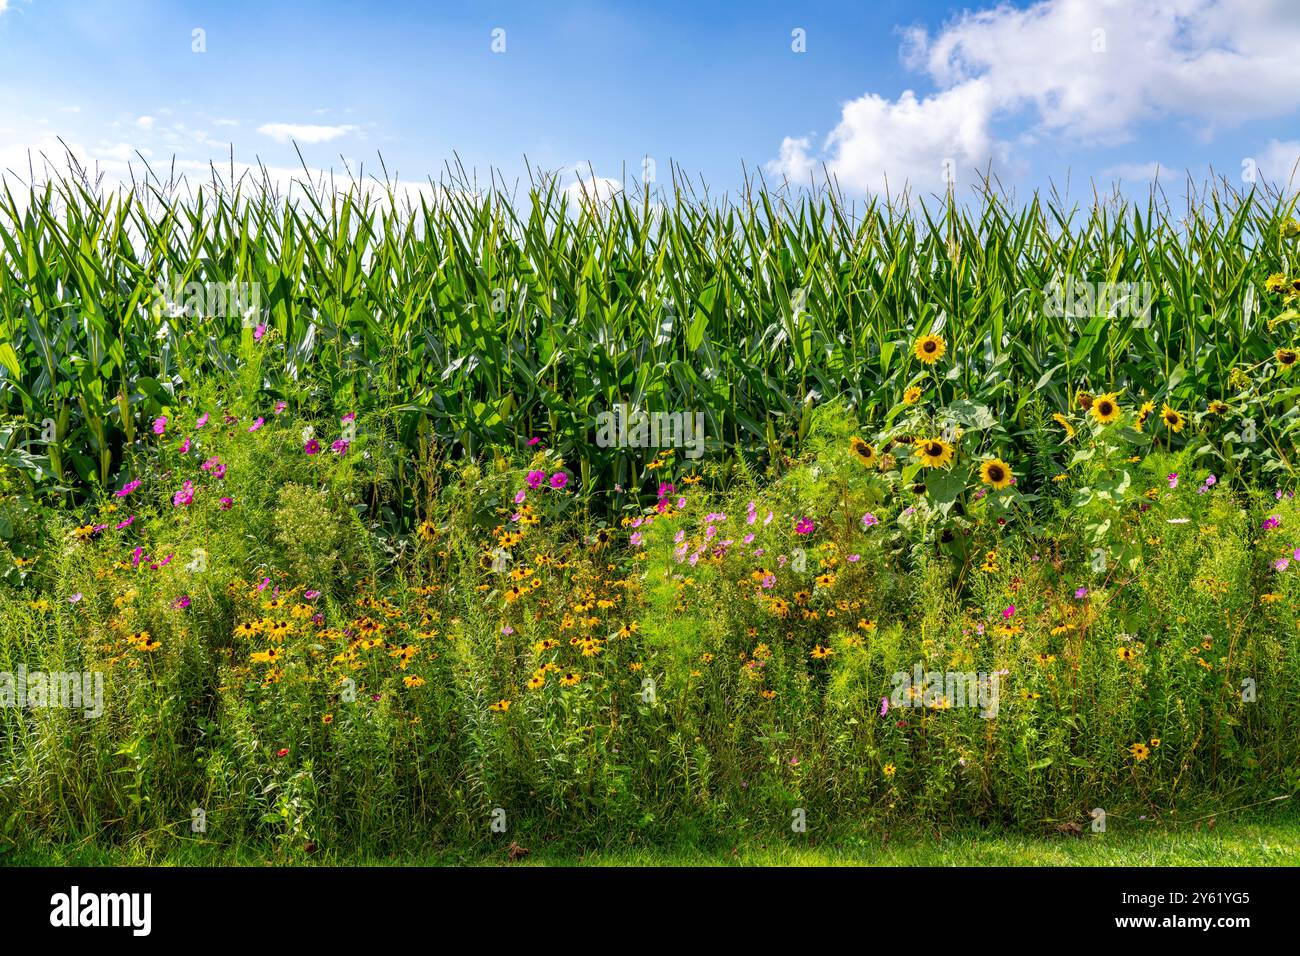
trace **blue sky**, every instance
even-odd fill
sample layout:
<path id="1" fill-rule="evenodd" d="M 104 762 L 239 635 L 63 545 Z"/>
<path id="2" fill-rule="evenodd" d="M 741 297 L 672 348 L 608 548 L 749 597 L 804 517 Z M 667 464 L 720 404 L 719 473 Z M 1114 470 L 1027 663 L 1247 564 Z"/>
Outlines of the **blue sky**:
<path id="1" fill-rule="evenodd" d="M 210 160 L 263 163 L 285 177 L 299 167 L 294 141 L 313 170 L 359 168 L 378 174 L 378 155 L 407 182 L 437 177 L 454 153 L 483 177 L 494 166 L 512 181 L 525 175 L 524 158 L 573 182 L 593 169 L 606 190 L 640 173 L 647 155 L 662 185 L 673 161 L 718 192 L 737 189 L 747 169 L 800 182 L 829 170 L 847 193 L 864 196 L 907 185 L 921 194 L 939 190 L 950 173 L 960 189 L 987 167 L 1018 192 L 1071 178 L 1073 196 L 1120 179 L 1142 189 L 1158 163 L 1171 190 L 1180 190 L 1186 169 L 1200 181 L 1212 167 L 1238 185 L 1252 173 L 1283 183 L 1300 154 L 1300 4 L 1285 0 L 1169 0 L 1048 0 L 1038 3 L 951 5 L 937 2 L 711 3 L 482 2 L 432 3 L 149 2 L 142 0 L 0 0 L 0 166 L 26 174 L 28 151 L 61 152 L 57 136 L 111 179 L 126 180 L 137 149 L 155 166 L 200 174 Z M 504 30 L 504 52 L 492 51 L 496 29 Z M 204 52 L 194 52 L 194 29 L 202 29 Z"/>

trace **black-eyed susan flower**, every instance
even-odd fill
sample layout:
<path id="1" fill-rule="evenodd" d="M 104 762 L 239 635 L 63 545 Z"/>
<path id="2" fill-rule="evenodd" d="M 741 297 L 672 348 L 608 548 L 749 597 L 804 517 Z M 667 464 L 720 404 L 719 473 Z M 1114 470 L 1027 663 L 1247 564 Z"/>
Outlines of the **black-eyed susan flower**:
<path id="1" fill-rule="evenodd" d="M 502 713 L 507 712 L 511 706 L 511 700 L 502 698 L 495 703 L 490 705 L 489 709 L 493 712 Z"/>
<path id="2" fill-rule="evenodd" d="M 1142 742 L 1136 742 L 1128 748 L 1129 752 L 1134 759 L 1139 762 L 1145 760 L 1149 756 L 1150 751 L 1146 744 Z"/>
<path id="3" fill-rule="evenodd" d="M 1172 431 L 1176 433 L 1181 431 L 1186 424 L 1186 420 L 1182 414 L 1176 409 L 1165 403 L 1162 408 L 1161 417 L 1164 424 Z"/>

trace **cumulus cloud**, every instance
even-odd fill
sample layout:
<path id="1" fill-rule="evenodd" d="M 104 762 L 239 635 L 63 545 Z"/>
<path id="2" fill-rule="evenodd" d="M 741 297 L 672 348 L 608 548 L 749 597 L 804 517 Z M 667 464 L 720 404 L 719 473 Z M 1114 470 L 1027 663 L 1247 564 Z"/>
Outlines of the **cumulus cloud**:
<path id="1" fill-rule="evenodd" d="M 259 126 L 257 131 L 281 143 L 287 143 L 291 141 L 313 144 L 331 141 L 354 131 L 358 128 L 352 125 L 339 125 L 335 126 L 308 124 L 268 123 Z"/>
<path id="2" fill-rule="evenodd" d="M 1258 172 L 1262 178 L 1271 183 L 1284 188 L 1290 188 L 1300 185 L 1300 140 L 1280 141 L 1273 139 L 1255 159 Z"/>
<path id="3" fill-rule="evenodd" d="M 142 115 L 135 120 L 136 126 L 143 130 L 152 130 L 154 123 L 154 117 L 147 115 Z"/>
<path id="4" fill-rule="evenodd" d="M 1107 145 L 1128 140 L 1143 124 L 1171 118 L 1193 124 L 1205 136 L 1244 121 L 1285 115 L 1300 106 L 1300 19 L 1291 0 L 1163 0 L 1044 0 L 1024 9 L 1006 4 L 960 15 L 932 36 L 920 28 L 905 31 L 902 54 L 905 64 L 931 81 L 938 92 L 920 97 L 910 89 L 894 100 L 870 92 L 844 105 L 839 122 L 814 155 L 807 138 L 786 138 L 768 170 L 797 181 L 822 164 L 845 186 L 863 192 L 879 192 L 885 183 L 931 189 L 945 185 L 945 160 L 954 161 L 959 181 L 974 169 L 1004 164 L 1015 148 L 995 135 L 999 121 L 1021 119 L 1032 138 L 1054 137 L 1072 144 Z"/>

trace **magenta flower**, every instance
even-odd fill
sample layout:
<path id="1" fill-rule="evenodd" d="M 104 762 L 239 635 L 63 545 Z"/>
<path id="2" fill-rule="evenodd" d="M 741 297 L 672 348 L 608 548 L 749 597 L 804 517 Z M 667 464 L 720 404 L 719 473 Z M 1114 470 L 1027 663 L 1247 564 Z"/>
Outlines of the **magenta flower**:
<path id="1" fill-rule="evenodd" d="M 254 330 L 253 338 L 256 342 L 260 342 L 267 332 L 267 325 L 264 323 L 260 323 Z"/>
<path id="2" fill-rule="evenodd" d="M 815 528 L 815 523 L 809 517 L 804 517 L 795 525 L 795 531 L 797 534 L 804 535 L 810 534 Z"/>
<path id="3" fill-rule="evenodd" d="M 533 437 L 528 440 L 527 444 L 529 447 L 536 446 L 540 441 L 540 437 Z"/>
<path id="4" fill-rule="evenodd" d="M 1011 603 L 1002 613 L 1003 618 L 1008 620 L 1013 617 L 1016 611 L 1015 605 Z"/>
<path id="5" fill-rule="evenodd" d="M 197 419 L 195 426 L 196 430 L 203 428 L 209 420 L 209 414 L 205 412 L 204 414 Z"/>
<path id="6" fill-rule="evenodd" d="M 249 433 L 258 431 L 264 424 L 264 417 L 258 417 L 251 426 L 247 429 Z"/>
<path id="7" fill-rule="evenodd" d="M 1270 530 L 1278 528 L 1280 525 L 1280 515 L 1271 515 L 1262 523 L 1261 528 L 1264 530 Z"/>
<path id="8" fill-rule="evenodd" d="M 306 600 L 314 600 L 319 597 L 321 592 L 318 590 L 309 590 L 303 593 Z"/>
<path id="9" fill-rule="evenodd" d="M 191 604 L 191 598 L 187 595 L 182 595 L 172 602 L 171 608 L 179 610 L 187 609 Z"/>
<path id="10" fill-rule="evenodd" d="M 1274 568 L 1278 571 L 1285 571 L 1289 565 L 1290 562 L 1288 558 L 1284 557 L 1277 559 L 1274 563 Z"/>
<path id="11" fill-rule="evenodd" d="M 154 433 L 157 435 L 162 435 L 165 433 L 168 420 L 166 416 L 161 416 L 154 420 L 152 428 Z"/>
<path id="12" fill-rule="evenodd" d="M 233 506 L 234 502 L 232 498 L 228 497 L 223 497 L 220 499 L 219 508 L 223 511 L 228 510 Z"/>
<path id="13" fill-rule="evenodd" d="M 862 515 L 861 522 L 864 528 L 864 529 L 878 524 L 880 520 L 873 513 L 869 512 Z"/>
<path id="14" fill-rule="evenodd" d="M 1177 487 L 1179 478 L 1178 473 L 1174 472 L 1167 475 L 1168 486 L 1171 490 Z"/>
<path id="15" fill-rule="evenodd" d="M 336 454 L 345 455 L 349 448 L 349 442 L 339 439 L 332 443 L 331 448 Z"/>
<path id="16" fill-rule="evenodd" d="M 175 507 L 186 506 L 190 505 L 193 500 L 195 491 L 192 481 L 186 480 L 183 485 L 182 489 L 177 492 L 174 496 L 173 503 Z"/>
<path id="17" fill-rule="evenodd" d="M 135 520 L 135 516 L 133 515 L 117 523 L 114 530 L 122 530 L 130 526 Z"/>
<path id="18" fill-rule="evenodd" d="M 549 484 L 552 489 L 556 490 L 560 490 L 566 487 L 569 479 L 567 474 L 563 472 L 556 472 L 551 476 Z"/>
<path id="19" fill-rule="evenodd" d="M 191 439 L 187 437 L 182 443 L 180 447 L 180 453 L 183 455 L 188 453 L 190 449 L 191 445 Z"/>
<path id="20" fill-rule="evenodd" d="M 351 412 L 344 414 L 341 418 L 341 423 L 355 422 L 356 416 L 355 412 Z"/>
<path id="21" fill-rule="evenodd" d="M 141 486 L 141 480 L 132 480 L 125 485 L 116 493 L 116 497 L 122 498 L 126 497 L 136 490 Z"/>
<path id="22" fill-rule="evenodd" d="M 529 488 L 535 490 L 542 484 L 546 477 L 544 472 L 537 470 L 530 470 L 526 477 L 526 482 Z"/>
<path id="23" fill-rule="evenodd" d="M 307 455 L 317 455 L 320 451 L 320 444 L 316 439 L 312 438 L 307 441 L 304 446 L 304 450 Z"/>
<path id="24" fill-rule="evenodd" d="M 1074 596 L 1076 600 L 1081 600 L 1087 597 L 1089 593 L 1088 587 L 1079 587 L 1075 592 Z"/>
<path id="25" fill-rule="evenodd" d="M 211 471 L 220 464 L 218 457 L 213 456 L 204 461 L 200 466 L 200 469 L 206 471 Z"/>
<path id="26" fill-rule="evenodd" d="M 523 502 L 526 498 L 526 489 L 521 488 L 516 494 L 514 498 L 514 503 L 518 504 Z"/>
<path id="27" fill-rule="evenodd" d="M 276 403 L 273 410 L 275 415 L 280 415 L 287 407 L 287 402 L 282 400 Z"/>

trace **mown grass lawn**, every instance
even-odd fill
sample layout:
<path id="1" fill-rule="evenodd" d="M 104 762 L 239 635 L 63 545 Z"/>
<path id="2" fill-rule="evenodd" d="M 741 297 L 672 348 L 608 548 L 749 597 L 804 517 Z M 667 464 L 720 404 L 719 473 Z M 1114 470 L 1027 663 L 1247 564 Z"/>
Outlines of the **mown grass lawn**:
<path id="1" fill-rule="evenodd" d="M 508 865 L 568 867 L 747 866 L 1013 867 L 1018 866 L 1300 866 L 1300 813 L 1289 809 L 1215 821 L 1215 826 L 1155 826 L 1141 831 L 1113 829 L 1105 834 L 1041 835 L 965 830 L 929 834 L 912 831 L 893 833 L 845 833 L 834 839 L 801 845 L 791 841 L 764 841 L 753 836 L 732 846 L 692 844 L 584 849 L 558 844 L 527 847 L 529 853 L 511 862 L 508 838 L 497 845 L 466 850 L 422 851 L 415 847 L 408 855 L 381 857 L 320 851 L 312 855 L 281 856 L 273 849 L 215 847 L 194 842 L 171 843 L 167 848 L 143 840 L 119 849 L 80 844 L 5 850 L 0 856 L 0 866 L 213 866 L 306 865 L 487 866 Z"/>

